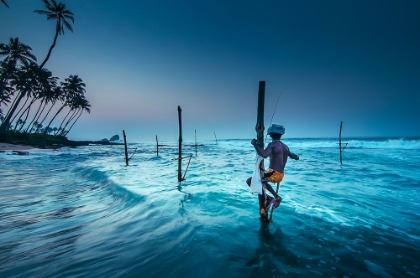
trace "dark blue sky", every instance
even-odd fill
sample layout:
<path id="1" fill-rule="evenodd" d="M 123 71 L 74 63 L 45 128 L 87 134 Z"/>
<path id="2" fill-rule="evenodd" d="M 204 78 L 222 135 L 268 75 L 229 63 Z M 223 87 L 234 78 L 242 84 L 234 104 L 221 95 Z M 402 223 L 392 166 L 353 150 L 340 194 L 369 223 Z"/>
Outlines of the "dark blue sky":
<path id="1" fill-rule="evenodd" d="M 134 140 L 153 141 L 156 134 L 163 140 L 176 141 L 178 136 L 177 105 L 183 108 L 184 141 L 193 140 L 195 128 L 198 140 L 214 139 L 214 131 L 219 138 L 253 138 L 255 131 L 258 85 L 259 80 L 266 80 L 266 127 L 270 122 L 277 98 L 281 94 L 273 122 L 286 125 L 286 137 L 338 137 L 339 125 L 343 120 L 343 136 L 420 136 L 420 1 L 415 1 L 98 1 L 68 0 L 63 2 L 75 15 L 74 33 L 68 32 L 61 36 L 46 67 L 62 79 L 71 74 L 78 74 L 87 84 L 87 97 L 92 106 L 92 113 L 81 118 L 69 135 L 69 139 L 93 139 L 108 137 L 124 130 Z M 53 39 L 55 23 L 32 11 L 44 8 L 41 0 L 8 0 L 10 9 L 0 6 L 0 41 L 6 43 L 10 37 L 16 37 L 33 48 L 34 53 L 42 62 Z"/>

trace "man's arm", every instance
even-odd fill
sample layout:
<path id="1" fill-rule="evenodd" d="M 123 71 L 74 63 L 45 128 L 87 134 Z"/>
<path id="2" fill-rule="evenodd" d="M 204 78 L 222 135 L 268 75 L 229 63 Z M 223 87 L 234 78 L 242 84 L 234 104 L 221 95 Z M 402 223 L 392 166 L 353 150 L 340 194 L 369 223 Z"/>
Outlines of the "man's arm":
<path id="1" fill-rule="evenodd" d="M 271 144 L 269 144 L 265 150 L 258 145 L 256 139 L 253 139 L 251 142 L 251 143 L 254 147 L 259 155 L 265 158 L 269 157 L 272 151 Z"/>
<path id="2" fill-rule="evenodd" d="M 293 159 L 298 160 L 299 160 L 299 156 L 298 155 L 291 152 L 290 153 L 290 149 L 289 152 L 288 156 Z"/>

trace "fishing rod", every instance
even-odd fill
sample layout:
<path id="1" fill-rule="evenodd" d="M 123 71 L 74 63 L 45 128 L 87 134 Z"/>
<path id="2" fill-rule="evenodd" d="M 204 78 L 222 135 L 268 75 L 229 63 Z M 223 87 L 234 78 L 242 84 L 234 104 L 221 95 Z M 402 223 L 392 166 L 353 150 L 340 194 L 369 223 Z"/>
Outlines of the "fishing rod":
<path id="1" fill-rule="evenodd" d="M 269 126 L 271 126 L 272 122 L 273 119 L 276 112 L 276 111 L 280 97 L 282 93 L 283 92 L 280 92 L 278 97 L 276 103 L 274 111 L 270 120 L 270 122 Z M 268 135 L 267 133 L 265 139 L 266 139 Z"/>
<path id="2" fill-rule="evenodd" d="M 281 92 L 280 92 L 276 102 L 275 108 L 272 116 L 270 120 L 270 122 L 269 126 L 271 126 L 272 122 L 273 119 L 276 112 L 276 111 L 278 104 L 281 94 Z M 274 207 L 271 207 L 271 210 L 269 219 L 270 221 L 272 220 L 272 216 L 274 211 Z M 279 190 L 280 184 L 278 181 L 276 188 L 276 193 L 277 195 Z M 268 135 L 269 134 L 266 134 L 266 139 Z"/>

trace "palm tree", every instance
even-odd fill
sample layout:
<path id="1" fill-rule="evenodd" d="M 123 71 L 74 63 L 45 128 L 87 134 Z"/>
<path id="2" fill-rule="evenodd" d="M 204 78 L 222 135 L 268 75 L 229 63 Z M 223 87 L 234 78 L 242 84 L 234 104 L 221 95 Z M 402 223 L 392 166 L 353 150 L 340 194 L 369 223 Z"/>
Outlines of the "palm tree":
<path id="1" fill-rule="evenodd" d="M 19 111 L 23 111 L 17 113 L 16 116 L 20 113 L 19 120 L 26 114 L 22 127 L 18 131 L 20 132 L 24 127 L 27 121 L 32 107 L 35 102 L 39 100 L 43 101 L 45 95 L 45 91 L 49 89 L 45 87 L 48 86 L 49 79 L 54 80 L 57 78 L 52 77 L 52 73 L 46 69 L 41 69 L 38 65 L 34 63 L 30 70 L 31 70 L 29 78 L 30 78 L 31 89 L 27 91 L 27 98 L 24 104 Z M 26 133 L 29 130 L 31 123 L 32 125 L 33 119 L 29 124 L 25 130 Z M 29 101 L 28 105 L 25 104 Z M 13 119 L 10 121 L 13 122 Z"/>
<path id="2" fill-rule="evenodd" d="M 58 131 L 55 135 L 59 135 L 57 134 L 60 133 L 60 134 L 64 132 L 64 127 L 62 127 L 64 123 L 69 116 L 72 111 L 74 115 L 74 113 L 78 110 L 78 96 L 74 96 L 74 97 L 68 100 L 67 106 L 70 108 L 68 112 L 64 118 L 63 119 L 59 126 L 59 133 Z M 68 119 L 67 123 L 72 120 L 72 116 Z"/>
<path id="3" fill-rule="evenodd" d="M 9 7 L 5 0 L 1 0 L 2 4 L 3 3 L 8 9 Z"/>
<path id="4" fill-rule="evenodd" d="M 19 62 L 24 65 L 28 66 L 31 62 L 35 62 L 37 60 L 35 56 L 30 52 L 32 49 L 31 47 L 23 43 L 19 42 L 19 38 L 18 37 L 14 38 L 10 38 L 9 44 L 7 45 L 3 43 L 0 44 L 0 56 L 7 56 L 3 61 L 5 63 L 10 67 L 16 68 Z"/>
<path id="5" fill-rule="evenodd" d="M 36 112 L 33 118 L 28 125 L 25 131 L 27 132 L 30 128 L 32 124 L 37 118 L 38 115 L 41 110 L 41 106 L 45 108 L 44 102 L 49 101 L 52 95 L 52 88 L 56 86 L 58 77 L 53 77 L 51 72 L 46 69 L 39 69 L 36 74 L 37 79 L 36 80 L 36 86 L 34 86 L 33 99 L 31 105 L 37 100 L 40 100 L 40 103 Z"/>
<path id="6" fill-rule="evenodd" d="M 62 135 L 67 131 L 65 131 L 66 127 L 77 117 L 78 119 L 83 111 L 83 107 L 90 107 L 89 103 L 88 102 L 85 98 L 84 96 L 76 96 L 72 101 L 71 105 L 70 106 L 70 110 L 65 118 L 60 125 L 60 127 L 62 126 L 65 120 L 70 114 L 72 112 L 73 112 L 66 122 L 62 128 L 62 132 L 59 134 Z"/>
<path id="7" fill-rule="evenodd" d="M 51 98 L 51 103 L 50 107 L 47 112 L 43 118 L 40 122 L 41 126 L 42 125 L 44 121 L 45 121 L 55 104 L 56 104 L 57 100 L 62 100 L 64 103 L 64 93 L 61 87 L 59 86 L 58 86 L 54 88 L 51 93 L 52 94 L 50 98 Z M 36 133 L 38 131 L 37 129 Z M 46 130 L 45 128 L 44 130 Z"/>
<path id="8" fill-rule="evenodd" d="M 35 132 L 35 133 L 39 132 L 37 131 L 42 129 L 42 124 L 39 124 L 39 123 L 34 127 L 36 127 Z"/>
<path id="9" fill-rule="evenodd" d="M 30 64 L 30 65 L 22 67 L 16 74 L 16 78 L 13 79 L 11 83 L 15 87 L 18 92 L 18 94 L 15 99 L 5 118 L 0 127 L 0 133 L 5 131 L 8 128 L 9 124 L 13 122 L 12 117 L 20 103 L 21 100 L 31 92 L 32 88 L 35 84 L 35 78 L 34 73 L 38 65 L 34 63 Z"/>
<path id="10" fill-rule="evenodd" d="M 3 104 L 5 105 L 10 102 L 10 96 L 12 88 L 10 87 L 7 81 L 2 78 L 0 78 L 0 88 L 2 88 L 0 91 L 0 116 L 3 117 L 3 112 L 1 108 L 2 103 Z M 0 77 L 4 76 L 3 75 L 3 71 L 5 70 L 5 67 L 3 67 L 3 63 L 1 63 L 0 72 Z M 0 120 L 2 122 L 4 118 Z"/>
<path id="11" fill-rule="evenodd" d="M 31 47 L 23 43 L 19 42 L 19 38 L 10 38 L 9 44 L 0 43 L 0 56 L 6 56 L 1 63 L 0 82 L 0 96 L 4 97 L 6 94 L 10 97 L 12 94 L 11 88 L 8 85 L 10 78 L 17 72 L 17 68 L 19 65 L 28 66 L 32 63 L 36 61 L 36 57 L 30 52 L 32 49 Z M 6 130 L 9 124 L 10 118 L 9 119 L 7 114 L 5 118 L 0 127 L 0 133 Z M 20 99 L 15 97 L 15 102 Z M 8 114 L 10 114 L 10 109 Z"/>
<path id="12" fill-rule="evenodd" d="M 47 105 L 55 100 L 56 95 L 55 93 L 55 89 L 57 86 L 57 82 L 58 78 L 57 77 L 54 77 L 43 80 L 47 82 L 47 84 L 43 86 L 45 87 L 44 88 L 42 92 L 42 100 L 32 121 L 33 123 L 33 127 L 35 127 L 42 122 L 39 122 L 39 121 Z M 35 132 L 37 132 L 39 128 L 37 128 Z"/>
<path id="13" fill-rule="evenodd" d="M 64 97 L 63 104 L 53 117 L 47 126 L 44 131 L 45 135 L 48 130 L 48 129 L 54 120 L 57 116 L 66 106 L 70 106 L 71 105 L 73 100 L 78 97 L 83 97 L 85 93 L 85 83 L 83 83 L 83 80 L 76 75 L 70 75 L 69 77 L 65 79 L 65 82 L 61 82 L 61 86 L 64 93 Z"/>
<path id="14" fill-rule="evenodd" d="M 54 135 L 61 135 L 65 132 L 65 128 L 75 117 L 83 103 L 87 102 L 84 95 L 85 91 L 84 87 L 85 85 L 80 78 L 76 75 L 77 76 L 72 76 L 63 83 L 64 88 L 69 92 L 70 97 L 68 101 L 67 105 L 70 109 L 62 121 L 59 126 L 59 130 L 62 132 L 58 132 Z M 63 125 L 67 118 L 69 118 L 64 126 Z M 71 112 L 73 112 L 71 116 L 70 115 Z"/>
<path id="15" fill-rule="evenodd" d="M 51 4 L 49 0 L 42 0 L 44 3 L 47 10 L 35 10 L 34 12 L 39 14 L 46 15 L 48 20 L 56 20 L 56 30 L 54 39 L 52 44 L 45 59 L 40 66 L 42 68 L 48 60 L 54 47 L 55 47 L 58 35 L 64 35 L 64 26 L 72 32 L 73 32 L 73 28 L 68 20 L 71 20 L 74 25 L 74 15 L 71 11 L 66 9 L 66 5 L 61 3 L 61 2 L 57 4 L 56 0 L 51 0 Z"/>
<path id="16" fill-rule="evenodd" d="M 82 99 L 79 104 L 80 109 L 77 117 L 74 121 L 70 127 L 63 135 L 63 136 L 67 136 L 67 135 L 70 131 L 74 125 L 78 120 L 84 111 L 87 111 L 90 115 L 90 109 L 91 105 L 89 103 L 86 99 Z M 65 128 L 67 125 L 64 127 Z"/>

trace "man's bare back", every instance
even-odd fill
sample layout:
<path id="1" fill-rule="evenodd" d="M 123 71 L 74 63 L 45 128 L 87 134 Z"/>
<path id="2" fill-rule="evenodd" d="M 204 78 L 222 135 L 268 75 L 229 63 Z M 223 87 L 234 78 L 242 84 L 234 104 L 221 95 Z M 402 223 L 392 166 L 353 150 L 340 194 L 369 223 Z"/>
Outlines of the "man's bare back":
<path id="1" fill-rule="evenodd" d="M 295 154 L 290 152 L 288 146 L 279 140 L 274 140 L 268 144 L 266 149 L 263 149 L 256 144 L 256 140 L 254 138 L 250 144 L 253 144 L 258 154 L 264 158 L 270 157 L 269 169 L 270 168 L 280 173 L 284 173 L 284 169 L 286 165 L 288 157 L 298 160 L 299 156 Z"/>

